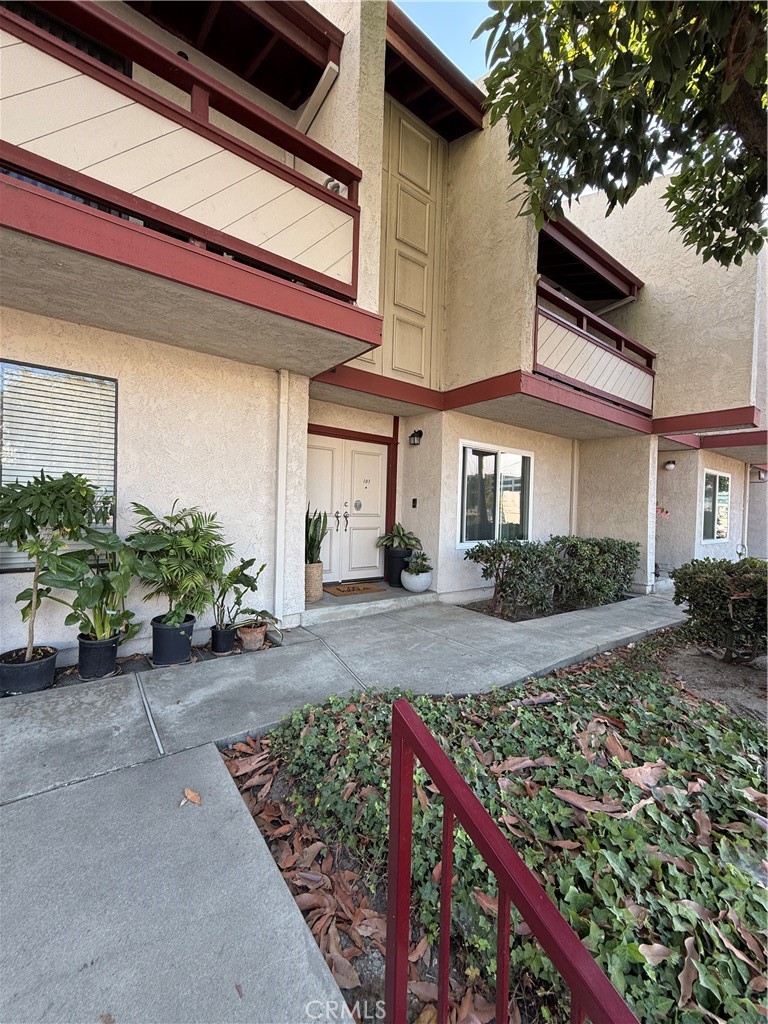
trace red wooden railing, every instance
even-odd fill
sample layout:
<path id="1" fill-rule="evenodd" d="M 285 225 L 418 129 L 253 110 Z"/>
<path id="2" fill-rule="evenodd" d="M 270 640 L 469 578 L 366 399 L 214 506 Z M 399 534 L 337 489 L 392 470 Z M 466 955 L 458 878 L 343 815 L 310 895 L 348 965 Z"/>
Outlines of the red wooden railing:
<path id="1" fill-rule="evenodd" d="M 143 35 L 89 0 L 59 0 L 36 5 L 190 95 L 190 110 L 185 109 L 8 10 L 0 8 L 0 27 L 85 75 L 276 176 L 350 216 L 353 226 L 353 261 L 351 282 L 341 281 L 174 212 L 9 143 L 0 140 L 0 165 L 136 218 L 153 227 L 160 226 L 207 246 L 245 256 L 258 266 L 347 299 L 357 298 L 360 207 L 357 200 L 362 172 L 358 168 L 166 48 Z M 346 186 L 346 197 L 325 187 L 321 182 L 285 164 L 212 123 L 209 112 L 212 108 L 303 162 Z"/>
<path id="2" fill-rule="evenodd" d="M 544 281 L 537 282 L 537 296 L 573 317 L 575 322 L 561 318 L 545 307 L 540 307 L 541 311 L 551 318 L 559 321 L 570 330 L 612 350 L 621 355 L 628 351 L 636 357 L 632 362 L 643 366 L 652 373 L 657 354 L 604 319 L 588 310 L 550 286 Z M 608 338 L 612 344 L 603 339 Z"/>
<path id="3" fill-rule="evenodd" d="M 443 797 L 442 860 L 440 887 L 440 928 L 438 974 L 438 1024 L 448 1024 L 449 973 L 454 824 L 458 820 L 495 875 L 498 885 L 496 1024 L 508 1024 L 510 923 L 511 904 L 515 906 L 571 991 L 571 1024 L 582 1024 L 587 1018 L 595 1024 L 638 1024 L 637 1019 L 483 806 L 407 700 L 401 699 L 393 704 L 387 926 L 387 954 L 385 988 L 387 1024 L 404 1024 L 407 1020 L 411 877 L 411 862 L 414 756 L 418 759 Z"/>

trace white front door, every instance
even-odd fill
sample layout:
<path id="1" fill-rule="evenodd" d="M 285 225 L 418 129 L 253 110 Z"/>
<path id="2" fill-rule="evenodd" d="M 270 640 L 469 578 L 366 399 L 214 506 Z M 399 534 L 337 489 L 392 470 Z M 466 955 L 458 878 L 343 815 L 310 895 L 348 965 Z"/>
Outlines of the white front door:
<path id="1" fill-rule="evenodd" d="M 321 550 L 324 583 L 383 577 L 383 551 L 375 546 L 376 539 L 385 531 L 387 446 L 363 441 L 336 438 L 309 434 L 308 439 L 307 491 L 310 510 L 325 511 L 328 515 L 329 532 Z"/>

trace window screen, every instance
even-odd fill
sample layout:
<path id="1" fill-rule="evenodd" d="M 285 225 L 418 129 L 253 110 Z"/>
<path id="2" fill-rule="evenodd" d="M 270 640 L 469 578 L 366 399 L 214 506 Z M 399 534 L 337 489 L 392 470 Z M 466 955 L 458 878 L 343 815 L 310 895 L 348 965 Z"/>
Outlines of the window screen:
<path id="1" fill-rule="evenodd" d="M 117 381 L 110 379 L 0 361 L 0 485 L 18 481 L 24 483 L 44 470 L 47 474 L 58 476 L 66 472 L 85 475 L 103 494 L 116 494 L 116 415 Z M 27 558 L 6 546 L 0 546 L 0 570 L 29 569 Z"/>

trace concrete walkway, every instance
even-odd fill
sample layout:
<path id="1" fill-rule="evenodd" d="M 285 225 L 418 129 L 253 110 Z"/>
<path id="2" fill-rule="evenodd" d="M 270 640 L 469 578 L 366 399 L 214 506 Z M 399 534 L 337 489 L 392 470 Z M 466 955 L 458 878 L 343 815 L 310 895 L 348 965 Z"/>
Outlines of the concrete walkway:
<path id="1" fill-rule="evenodd" d="M 2 840 L 0 1019 L 5 1024 L 24 1024 L 32 1020 L 57 1024 L 210 1024 L 242 1020 L 255 1024 L 303 1024 L 340 1019 L 341 996 L 214 746 L 268 729 L 293 709 L 356 689 L 402 687 L 420 693 L 479 693 L 551 671 L 684 620 L 682 612 L 667 600 L 648 596 L 605 607 L 515 625 L 440 603 L 297 629 L 286 635 L 284 646 L 252 657 L 236 657 L 0 700 L 0 833 Z M 203 805 L 179 805 L 185 786 L 200 792 Z"/>

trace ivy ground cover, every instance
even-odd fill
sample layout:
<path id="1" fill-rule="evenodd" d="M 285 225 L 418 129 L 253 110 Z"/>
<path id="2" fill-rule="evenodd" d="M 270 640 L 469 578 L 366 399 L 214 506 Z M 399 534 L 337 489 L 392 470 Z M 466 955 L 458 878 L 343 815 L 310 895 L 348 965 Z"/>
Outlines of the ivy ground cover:
<path id="1" fill-rule="evenodd" d="M 589 665 L 519 687 L 463 699 L 416 697 L 411 702 L 484 804 L 644 1024 L 665 1020 L 679 1024 L 763 1021 L 768 1015 L 763 1005 L 767 897 L 763 826 L 766 803 L 762 784 L 767 745 L 760 724 L 739 719 L 718 706 L 698 702 L 660 678 L 658 671 L 639 672 L 615 663 L 602 668 Z M 289 776 L 292 808 L 331 845 L 342 843 L 365 866 L 372 889 L 385 880 L 391 702 L 398 694 L 359 694 L 295 713 L 271 737 L 271 750 Z M 460 827 L 456 830 L 453 934 L 459 965 L 468 982 L 492 986 L 495 975 L 496 891 L 493 879 Z M 423 770 L 418 767 L 414 807 L 413 914 L 428 943 L 437 941 L 441 801 Z M 568 1009 L 559 978 L 518 917 L 511 945 L 512 984 L 527 1006 L 531 998 L 541 1007 L 539 1019 L 557 1021 Z"/>

